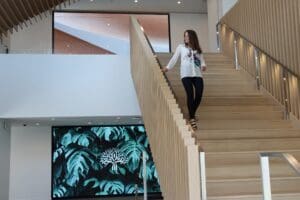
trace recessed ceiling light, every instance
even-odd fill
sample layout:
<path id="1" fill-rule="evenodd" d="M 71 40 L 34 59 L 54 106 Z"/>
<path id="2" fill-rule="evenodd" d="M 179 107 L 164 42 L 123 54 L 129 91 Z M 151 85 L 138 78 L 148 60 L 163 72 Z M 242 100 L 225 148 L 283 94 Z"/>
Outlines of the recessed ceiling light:
<path id="1" fill-rule="evenodd" d="M 108 23 L 107 22 L 107 26 L 110 26 L 112 24 Z"/>
<path id="2" fill-rule="evenodd" d="M 95 0 L 90 0 L 90 2 L 93 2 Z"/>
<path id="3" fill-rule="evenodd" d="M 134 3 L 138 3 L 138 0 L 134 0 Z"/>
<path id="4" fill-rule="evenodd" d="M 177 1 L 177 4 L 181 4 L 181 1 Z"/>
<path id="5" fill-rule="evenodd" d="M 41 123 L 36 123 L 36 126 L 39 126 L 40 124 Z"/>

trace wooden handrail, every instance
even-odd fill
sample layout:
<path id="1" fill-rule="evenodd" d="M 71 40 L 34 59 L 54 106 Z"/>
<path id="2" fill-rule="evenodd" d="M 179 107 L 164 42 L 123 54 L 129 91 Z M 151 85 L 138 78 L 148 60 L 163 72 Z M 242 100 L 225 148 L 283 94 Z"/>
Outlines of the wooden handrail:
<path id="1" fill-rule="evenodd" d="M 195 140 L 190 132 L 177 103 L 155 57 L 149 45 L 141 27 L 135 18 L 131 17 L 130 33 L 131 51 L 131 71 L 140 106 L 148 136 L 154 160 L 159 176 L 162 193 L 165 200 L 200 200 L 200 172 L 198 147 L 195 143 Z"/>

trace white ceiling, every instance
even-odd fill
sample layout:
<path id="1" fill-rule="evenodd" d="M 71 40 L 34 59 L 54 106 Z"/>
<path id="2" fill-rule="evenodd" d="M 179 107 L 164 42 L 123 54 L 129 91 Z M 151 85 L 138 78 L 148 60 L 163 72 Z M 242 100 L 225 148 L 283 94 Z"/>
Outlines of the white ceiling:
<path id="1" fill-rule="evenodd" d="M 7 119 L 5 120 L 14 126 L 88 126 L 107 125 L 128 124 L 143 124 L 143 119 L 139 116 L 121 116 L 119 117 L 116 116 L 112 117 L 68 117 L 46 118 L 21 118 L 11 119 Z"/>
<path id="2" fill-rule="evenodd" d="M 167 13 L 165 12 L 198 13 L 207 13 L 207 0 L 181 0 L 181 4 L 176 3 L 180 0 L 139 0 L 138 3 L 134 3 L 134 0 L 81 0 L 76 3 L 71 5 L 67 10 L 81 10 L 104 11 L 114 11 L 127 12 L 125 11 L 132 12 L 148 12 L 152 13 L 156 12 L 160 12 Z"/>

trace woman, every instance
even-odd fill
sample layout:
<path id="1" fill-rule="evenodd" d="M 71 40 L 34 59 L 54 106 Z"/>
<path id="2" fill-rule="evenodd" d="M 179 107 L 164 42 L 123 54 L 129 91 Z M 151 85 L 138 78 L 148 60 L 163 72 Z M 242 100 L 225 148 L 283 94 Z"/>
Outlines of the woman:
<path id="1" fill-rule="evenodd" d="M 197 35 L 194 30 L 186 30 L 184 33 L 184 43 L 178 46 L 175 53 L 169 62 L 167 66 L 163 68 L 162 72 L 166 72 L 173 68 L 177 61 L 180 55 L 181 57 L 181 65 L 180 69 L 181 79 L 186 92 L 187 99 L 187 103 L 189 114 L 189 122 L 194 131 L 198 128 L 196 123 L 195 116 L 196 111 L 200 104 L 202 98 L 203 88 L 203 82 L 202 75 L 201 71 L 206 71 L 206 66 L 199 43 Z M 195 88 L 195 94 L 193 93 Z"/>

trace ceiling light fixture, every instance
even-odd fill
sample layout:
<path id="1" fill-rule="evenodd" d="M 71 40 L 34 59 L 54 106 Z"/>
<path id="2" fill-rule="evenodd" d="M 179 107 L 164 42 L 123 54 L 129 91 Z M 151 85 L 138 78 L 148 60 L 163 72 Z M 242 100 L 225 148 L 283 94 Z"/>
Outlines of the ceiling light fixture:
<path id="1" fill-rule="evenodd" d="M 110 26 L 110 23 L 107 23 L 107 26 Z"/>
<path id="2" fill-rule="evenodd" d="M 178 1 L 177 4 L 181 4 L 181 1 Z"/>
<path id="3" fill-rule="evenodd" d="M 134 3 L 138 3 L 138 0 L 134 0 Z"/>
<path id="4" fill-rule="evenodd" d="M 41 123 L 36 123 L 36 126 L 39 126 L 40 124 Z"/>

